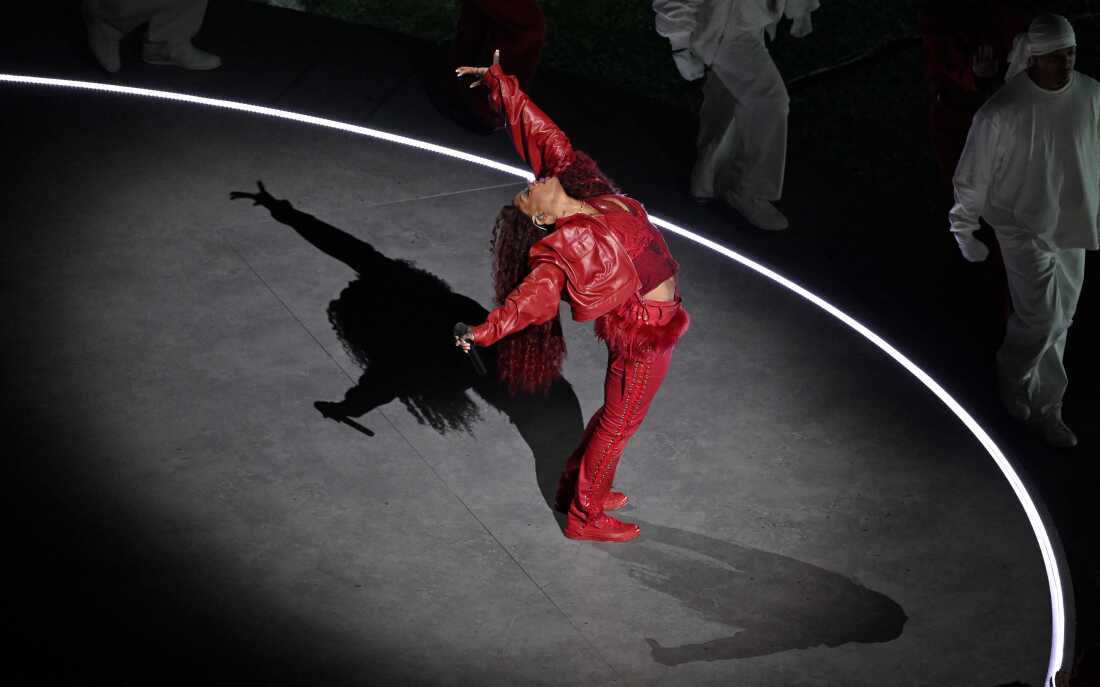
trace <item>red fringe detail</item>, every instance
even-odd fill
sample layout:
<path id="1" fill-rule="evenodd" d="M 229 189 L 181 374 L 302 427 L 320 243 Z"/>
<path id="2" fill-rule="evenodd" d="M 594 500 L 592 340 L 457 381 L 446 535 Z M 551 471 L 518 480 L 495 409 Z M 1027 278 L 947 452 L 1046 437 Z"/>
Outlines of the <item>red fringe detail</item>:
<path id="1" fill-rule="evenodd" d="M 598 338 L 606 342 L 612 351 L 632 357 L 641 357 L 656 352 L 662 352 L 674 346 L 690 326 L 690 318 L 686 310 L 681 306 L 669 321 L 662 325 L 639 319 L 638 315 L 645 311 L 645 306 L 637 300 L 630 300 L 622 306 L 598 318 L 595 323 L 595 333 Z"/>

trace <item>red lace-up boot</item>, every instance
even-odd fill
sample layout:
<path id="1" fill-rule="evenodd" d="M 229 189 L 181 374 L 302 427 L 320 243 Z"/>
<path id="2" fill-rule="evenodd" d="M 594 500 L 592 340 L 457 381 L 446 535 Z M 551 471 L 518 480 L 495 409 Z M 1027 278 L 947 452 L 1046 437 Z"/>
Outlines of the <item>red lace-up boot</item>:
<path id="1" fill-rule="evenodd" d="M 562 513 L 567 513 L 576 493 L 576 484 L 583 454 L 591 436 L 593 426 L 591 422 L 578 447 L 567 460 L 560 477 L 554 504 L 555 510 Z M 629 498 L 624 492 L 609 490 L 603 504 L 603 511 L 610 511 L 624 508 L 629 502 Z"/>
<path id="2" fill-rule="evenodd" d="M 604 505 L 610 494 L 610 485 L 622 450 L 613 442 L 602 447 L 598 455 L 598 460 L 589 461 L 587 466 L 583 460 L 579 471 L 575 495 L 568 510 L 564 533 L 567 538 L 582 540 L 614 542 L 624 542 L 636 538 L 640 533 L 640 528 L 632 523 L 626 523 L 606 514 Z"/>

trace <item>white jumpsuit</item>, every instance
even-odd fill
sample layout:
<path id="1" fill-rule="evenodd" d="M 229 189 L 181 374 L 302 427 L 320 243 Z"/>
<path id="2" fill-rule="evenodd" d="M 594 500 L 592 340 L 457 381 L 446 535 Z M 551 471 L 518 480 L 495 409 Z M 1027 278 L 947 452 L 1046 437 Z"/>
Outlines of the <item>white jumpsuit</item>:
<path id="1" fill-rule="evenodd" d="M 997 354 L 998 373 L 1006 383 L 1025 388 L 1033 409 L 1042 415 L 1059 409 L 1068 381 L 1062 360 L 1067 336 L 1084 280 L 1085 250 L 1097 250 L 1100 219 L 1100 82 L 1076 71 L 1067 85 L 1056 91 L 1042 90 L 1025 71 L 1009 80 L 975 115 L 954 179 L 956 203 L 950 213 L 951 230 L 966 237 L 978 228 L 979 215 L 993 227 L 1003 255 L 1014 312 L 1007 323 L 1005 339 Z"/>
<path id="2" fill-rule="evenodd" d="M 691 194 L 699 198 L 711 198 L 726 189 L 771 201 L 781 198 L 785 172 L 789 102 L 788 92 L 764 42 L 765 31 L 773 34 L 780 17 L 806 20 L 819 5 L 818 0 L 653 0 L 657 32 L 670 40 L 676 65 L 685 79 L 696 80 L 706 73 L 695 164 L 691 177 Z"/>
<path id="3" fill-rule="evenodd" d="M 207 0 L 83 0 L 83 12 L 87 20 L 97 20 L 117 34 L 116 38 L 120 38 L 144 23 L 148 22 L 147 42 L 176 45 L 190 41 L 200 30 L 206 10 Z"/>

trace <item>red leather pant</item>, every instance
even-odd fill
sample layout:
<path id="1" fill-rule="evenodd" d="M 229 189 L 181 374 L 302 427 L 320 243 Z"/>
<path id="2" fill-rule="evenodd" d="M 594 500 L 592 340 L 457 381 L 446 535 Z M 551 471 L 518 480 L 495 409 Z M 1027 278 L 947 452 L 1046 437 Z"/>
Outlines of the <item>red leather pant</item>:
<path id="1" fill-rule="evenodd" d="M 654 398 L 667 372 L 674 348 L 674 340 L 670 345 L 643 353 L 629 352 L 609 347 L 609 357 L 604 390 L 604 404 L 590 419 L 580 444 L 567 461 L 561 477 L 559 495 L 564 496 L 575 489 L 568 515 L 585 523 L 603 514 L 603 501 L 610 490 L 619 460 L 629 440 L 641 425 Z M 647 326 L 663 327 L 670 324 L 676 327 L 676 339 L 687 327 L 686 313 L 678 300 L 665 302 L 640 301 L 647 314 Z"/>

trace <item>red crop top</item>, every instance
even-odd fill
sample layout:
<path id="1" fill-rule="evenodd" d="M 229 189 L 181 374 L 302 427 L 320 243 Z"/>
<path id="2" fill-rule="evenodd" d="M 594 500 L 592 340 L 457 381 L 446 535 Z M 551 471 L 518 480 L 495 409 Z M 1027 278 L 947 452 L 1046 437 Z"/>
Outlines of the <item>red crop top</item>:
<path id="1" fill-rule="evenodd" d="M 647 293 L 677 274 L 679 267 L 669 250 L 661 234 L 649 221 L 642 204 L 631 198 L 621 195 L 610 195 L 586 199 L 585 202 L 602 213 L 596 219 L 606 225 L 623 246 L 630 257 L 641 281 L 641 294 Z M 629 208 L 625 211 L 616 201 Z"/>

